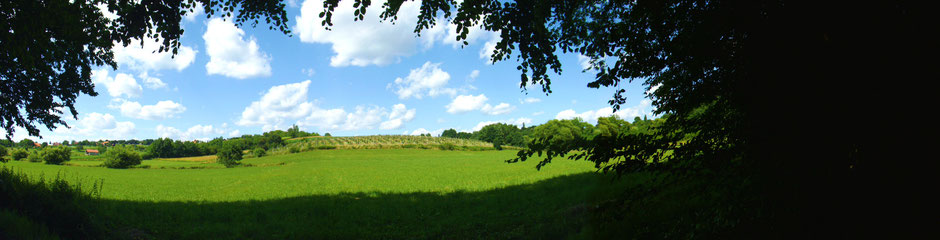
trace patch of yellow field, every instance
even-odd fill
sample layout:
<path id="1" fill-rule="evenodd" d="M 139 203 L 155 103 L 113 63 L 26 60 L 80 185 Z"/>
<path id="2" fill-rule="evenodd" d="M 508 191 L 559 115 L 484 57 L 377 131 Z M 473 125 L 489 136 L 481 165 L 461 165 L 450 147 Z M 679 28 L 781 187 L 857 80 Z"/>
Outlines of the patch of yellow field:
<path id="1" fill-rule="evenodd" d="M 186 157 L 174 158 L 159 158 L 159 160 L 170 161 L 192 162 L 200 162 L 211 163 L 216 161 L 216 155 L 207 155 L 205 156 Z"/>

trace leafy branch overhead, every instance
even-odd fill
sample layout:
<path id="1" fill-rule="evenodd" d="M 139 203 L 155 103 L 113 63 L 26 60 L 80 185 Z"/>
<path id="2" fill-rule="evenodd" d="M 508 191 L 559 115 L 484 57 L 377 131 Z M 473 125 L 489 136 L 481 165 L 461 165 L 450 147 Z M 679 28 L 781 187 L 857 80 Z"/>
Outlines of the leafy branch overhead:
<path id="1" fill-rule="evenodd" d="M 161 44 L 158 51 L 177 53 L 184 30 L 180 24 L 182 17 L 201 5 L 207 17 L 216 16 L 230 18 L 238 25 L 249 23 L 254 27 L 263 20 L 271 29 L 290 35 L 284 3 L 276 0 L 259 1 L 239 0 L 169 0 L 165 1 L 69 0 L 13 0 L 0 2 L 0 82 L 0 122 L 8 138 L 12 137 L 16 127 L 23 127 L 31 136 L 39 136 L 38 124 L 54 130 L 57 126 L 69 126 L 61 118 L 66 110 L 77 118 L 78 113 L 73 106 L 77 97 L 84 94 L 97 97 L 91 78 L 91 67 L 107 65 L 117 69 L 112 48 L 118 45 L 126 46 L 136 39 L 153 39 Z"/>

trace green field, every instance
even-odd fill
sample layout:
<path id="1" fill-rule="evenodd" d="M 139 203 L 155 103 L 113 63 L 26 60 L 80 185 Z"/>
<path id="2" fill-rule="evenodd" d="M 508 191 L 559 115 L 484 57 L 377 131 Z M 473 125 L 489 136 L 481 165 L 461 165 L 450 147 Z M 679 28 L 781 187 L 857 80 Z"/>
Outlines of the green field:
<path id="1" fill-rule="evenodd" d="M 347 149 L 315 151 L 245 159 L 242 167 L 224 168 L 209 158 L 160 159 L 143 161 L 144 168 L 118 169 L 95 167 L 100 161 L 71 161 L 64 166 L 15 161 L 4 164 L 33 178 L 59 176 L 75 185 L 91 186 L 95 181 L 103 182 L 99 199 L 89 207 L 111 228 L 117 228 L 124 237 L 191 238 L 460 238 L 564 237 L 583 234 L 588 220 L 586 209 L 609 198 L 630 181 L 612 181 L 611 177 L 594 172 L 593 164 L 581 161 L 558 160 L 538 171 L 534 168 L 536 161 L 508 164 L 503 161 L 514 156 L 517 151 L 445 151 L 433 149 Z"/>

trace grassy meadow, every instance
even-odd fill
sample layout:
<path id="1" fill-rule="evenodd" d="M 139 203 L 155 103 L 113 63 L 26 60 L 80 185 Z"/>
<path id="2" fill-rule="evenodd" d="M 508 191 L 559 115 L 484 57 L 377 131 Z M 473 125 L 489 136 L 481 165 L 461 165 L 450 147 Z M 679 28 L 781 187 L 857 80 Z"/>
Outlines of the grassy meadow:
<path id="1" fill-rule="evenodd" d="M 73 185 L 91 186 L 96 183 L 101 184 L 97 198 L 84 206 L 117 238 L 154 238 L 158 239 L 199 238 L 225 239 L 238 238 L 263 239 L 304 238 L 556 238 L 589 234 L 589 209 L 623 191 L 616 191 L 643 178 L 637 174 L 614 182 L 610 176 L 597 173 L 590 162 L 558 160 L 538 171 L 534 168 L 537 161 L 510 164 L 503 162 L 515 156 L 516 151 L 450 151 L 406 148 L 402 149 L 349 149 L 319 150 L 244 159 L 238 168 L 226 168 L 213 162 L 215 156 L 145 160 L 140 167 L 129 169 L 112 169 L 100 167 L 100 160 L 72 160 L 63 165 L 51 165 L 13 160 L 3 165 L 32 178 L 61 178 Z"/>

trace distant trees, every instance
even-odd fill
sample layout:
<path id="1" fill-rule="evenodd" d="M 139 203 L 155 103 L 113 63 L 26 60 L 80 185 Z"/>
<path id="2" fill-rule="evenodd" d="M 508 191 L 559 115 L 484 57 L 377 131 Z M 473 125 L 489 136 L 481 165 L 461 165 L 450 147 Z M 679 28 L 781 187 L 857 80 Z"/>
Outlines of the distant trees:
<path id="1" fill-rule="evenodd" d="M 25 138 L 18 142 L 17 146 L 24 148 L 30 148 L 34 147 L 34 143 L 36 143 L 30 139 L 25 139 Z"/>
<path id="2" fill-rule="evenodd" d="M 503 145 L 524 146 L 524 139 L 522 133 L 519 128 L 513 125 L 502 123 L 497 123 L 485 126 L 473 134 L 476 139 L 493 143 L 494 148 L 501 151 Z"/>
<path id="3" fill-rule="evenodd" d="M 441 137 L 456 138 L 457 138 L 457 134 L 458 134 L 456 130 L 454 129 L 447 129 L 441 133 Z"/>
<path id="4" fill-rule="evenodd" d="M 4 146 L 0 146 L 0 162 L 6 162 L 7 150 Z"/>

